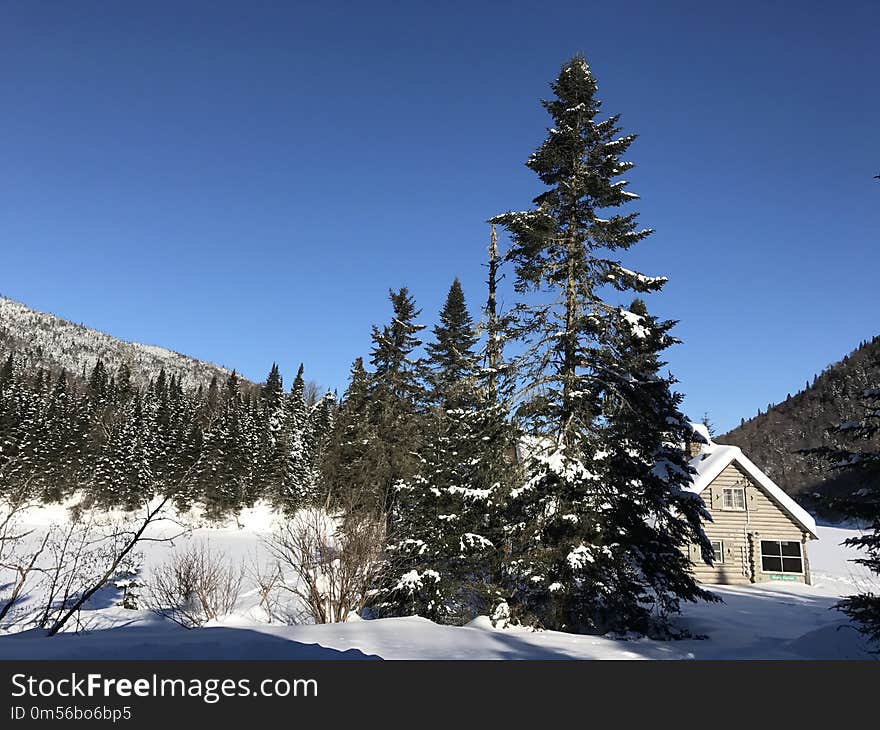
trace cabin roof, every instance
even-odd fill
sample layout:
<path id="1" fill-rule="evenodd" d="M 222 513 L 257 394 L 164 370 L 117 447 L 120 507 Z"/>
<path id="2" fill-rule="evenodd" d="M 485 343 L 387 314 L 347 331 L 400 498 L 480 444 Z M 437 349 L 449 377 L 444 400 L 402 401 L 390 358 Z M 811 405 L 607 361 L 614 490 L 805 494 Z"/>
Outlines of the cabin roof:
<path id="1" fill-rule="evenodd" d="M 716 444 L 709 437 L 705 434 L 707 443 L 703 444 L 699 453 L 689 463 L 696 473 L 692 479 L 690 491 L 698 494 L 705 490 L 731 463 L 735 463 L 766 491 L 770 498 L 775 502 L 797 522 L 814 537 L 818 537 L 814 518 L 774 482 L 746 456 L 738 446 Z"/>

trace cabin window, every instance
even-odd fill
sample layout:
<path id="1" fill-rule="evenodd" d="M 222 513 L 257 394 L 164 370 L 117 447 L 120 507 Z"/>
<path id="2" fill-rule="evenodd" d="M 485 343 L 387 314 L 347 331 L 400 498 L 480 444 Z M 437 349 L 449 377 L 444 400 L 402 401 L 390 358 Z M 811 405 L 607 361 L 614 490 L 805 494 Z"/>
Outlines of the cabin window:
<path id="1" fill-rule="evenodd" d="M 722 505 L 724 510 L 728 510 L 745 511 L 745 490 L 741 487 L 723 488 L 723 500 Z"/>
<path id="2" fill-rule="evenodd" d="M 723 541 L 712 540 L 711 545 L 713 553 L 713 561 L 715 565 L 722 564 L 724 563 L 724 548 Z"/>
<path id="3" fill-rule="evenodd" d="M 803 574 L 803 561 L 800 541 L 761 540 L 762 568 L 764 572 Z"/>

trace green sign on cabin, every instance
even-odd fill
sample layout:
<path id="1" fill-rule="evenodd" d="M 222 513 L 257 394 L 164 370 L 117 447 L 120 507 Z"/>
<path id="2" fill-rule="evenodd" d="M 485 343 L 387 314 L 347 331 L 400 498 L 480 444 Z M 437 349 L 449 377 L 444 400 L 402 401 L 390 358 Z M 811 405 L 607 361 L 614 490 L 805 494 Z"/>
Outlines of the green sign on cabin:
<path id="1" fill-rule="evenodd" d="M 794 575 L 776 574 L 769 574 L 769 579 L 772 581 L 798 581 L 798 576 Z"/>

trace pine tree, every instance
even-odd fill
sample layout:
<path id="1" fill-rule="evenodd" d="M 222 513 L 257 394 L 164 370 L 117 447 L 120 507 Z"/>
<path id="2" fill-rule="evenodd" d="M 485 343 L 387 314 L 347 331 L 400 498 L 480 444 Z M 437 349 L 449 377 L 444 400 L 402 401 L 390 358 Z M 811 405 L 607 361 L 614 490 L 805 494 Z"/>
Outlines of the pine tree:
<path id="1" fill-rule="evenodd" d="M 233 370 L 224 385 L 219 411 L 204 436 L 203 454 L 198 463 L 193 476 L 193 486 L 201 496 L 209 517 L 218 517 L 241 508 L 247 503 L 250 492 L 252 454 L 250 450 L 246 406 L 242 398 L 237 373 Z"/>
<path id="2" fill-rule="evenodd" d="M 283 400 L 283 383 L 277 363 L 273 363 L 270 372 L 265 382 L 261 388 L 261 398 L 268 411 L 272 412 L 277 411 Z"/>
<path id="3" fill-rule="evenodd" d="M 397 508 L 393 514 L 391 551 L 396 554 L 397 575 L 393 575 L 381 611 L 395 615 L 417 614 L 440 621 L 454 621 L 468 612 L 461 594 L 469 572 L 466 563 L 478 560 L 492 544 L 475 530 L 481 515 L 474 508 L 474 500 L 463 497 L 475 491 L 468 477 L 474 453 L 473 434 L 469 419 L 479 398 L 476 377 L 476 334 L 458 279 L 451 286 L 438 324 L 434 329 L 434 341 L 427 344 L 427 380 L 431 387 L 427 400 L 436 405 L 425 420 L 420 465 L 412 477 L 396 484 Z"/>
<path id="4" fill-rule="evenodd" d="M 105 367 L 103 361 L 98 359 L 91 373 L 89 381 L 89 391 L 94 401 L 98 402 L 102 400 L 106 397 L 109 378 Z"/>
<path id="5" fill-rule="evenodd" d="M 354 362 L 350 370 L 349 383 L 339 405 L 325 452 L 321 461 L 321 478 L 330 504 L 352 514 L 375 513 L 379 508 L 377 501 L 376 472 L 374 462 L 376 451 L 376 427 L 371 418 L 369 377 L 364 368 L 363 359 L 359 357 Z"/>
<path id="6" fill-rule="evenodd" d="M 702 529 L 702 520 L 710 518 L 698 497 L 688 490 L 690 478 L 687 453 L 682 449 L 693 429 L 679 410 L 682 397 L 673 391 L 674 377 L 660 373 L 665 363 L 659 358 L 662 352 L 677 341 L 668 333 L 675 323 L 650 317 L 644 302 L 638 298 L 626 308 L 620 308 L 609 328 L 615 335 L 616 346 L 607 357 L 607 373 L 614 373 L 615 385 L 602 391 L 602 424 L 598 431 L 602 458 L 596 461 L 601 479 L 595 493 L 599 501 L 597 505 L 615 532 L 599 532 L 590 546 L 596 559 L 587 572 L 595 571 L 597 591 L 578 596 L 589 603 L 580 607 L 580 625 L 589 625 L 598 630 L 636 630 L 646 633 L 668 631 L 667 618 L 680 610 L 680 601 L 717 600 L 713 594 L 697 587 L 685 548 L 694 541 L 700 546 L 704 560 L 711 560 L 711 546 Z"/>
<path id="7" fill-rule="evenodd" d="M 42 464 L 38 467 L 39 477 L 43 484 L 42 495 L 46 501 L 59 501 L 71 494 L 80 486 L 85 455 L 88 421 L 86 412 L 70 389 L 67 372 L 62 370 L 57 379 L 46 406 L 44 422 Z"/>
<path id="8" fill-rule="evenodd" d="M 876 446 L 880 428 L 880 387 L 874 384 L 862 391 L 861 402 L 862 409 L 853 419 L 837 425 L 829 436 L 843 440 L 846 445 L 812 449 L 807 452 L 823 458 L 836 469 L 858 475 L 858 481 L 847 494 L 830 500 L 829 507 L 845 517 L 859 521 L 864 527 L 858 536 L 845 539 L 844 544 L 861 550 L 861 555 L 852 561 L 865 567 L 876 576 L 880 576 L 880 450 Z M 849 596 L 839 603 L 837 607 L 855 621 L 862 633 L 875 643 L 880 643 L 880 594 L 870 590 L 859 594 Z"/>
<path id="9" fill-rule="evenodd" d="M 462 623 L 487 612 L 496 600 L 499 558 L 498 524 L 503 466 L 491 457 L 504 442 L 503 413 L 489 404 L 475 350 L 477 338 L 458 280 L 454 282 L 434 333 L 434 341 L 427 345 L 431 390 L 429 401 L 437 404 L 426 421 L 420 468 L 413 477 L 398 484 L 398 504 L 394 516 L 391 546 L 397 570 L 390 583 L 381 608 L 383 612 L 399 615 L 414 613 L 442 622 Z"/>
<path id="10" fill-rule="evenodd" d="M 423 344 L 418 335 L 424 327 L 415 321 L 420 314 L 407 288 L 389 292 L 393 310 L 392 321 L 383 328 L 373 327 L 371 361 L 374 371 L 370 380 L 369 396 L 370 404 L 370 419 L 376 430 L 371 459 L 376 502 L 389 514 L 393 510 L 395 485 L 415 475 L 419 465 L 418 454 L 422 439 L 422 417 L 426 404 L 424 362 L 414 353 Z"/>
<path id="11" fill-rule="evenodd" d="M 116 385 L 115 390 L 118 403 L 125 403 L 132 395 L 134 391 L 134 387 L 131 379 L 132 375 L 130 367 L 127 363 L 121 363 L 117 371 L 116 378 Z"/>
<path id="12" fill-rule="evenodd" d="M 154 495 L 154 466 L 155 452 L 151 437 L 149 418 L 143 408 L 142 397 L 137 393 L 122 411 L 109 424 L 107 437 L 101 447 L 92 476 L 92 496 L 100 506 L 109 507 L 119 506 L 129 509 L 136 508 Z"/>
<path id="13" fill-rule="evenodd" d="M 207 421 L 210 422 L 218 412 L 220 404 L 220 389 L 216 374 L 211 379 L 208 389 L 205 406 L 206 416 Z"/>
<path id="14" fill-rule="evenodd" d="M 478 340 L 474 323 L 466 307 L 464 293 L 457 277 L 450 287 L 445 304 L 439 316 L 440 322 L 433 329 L 434 341 L 426 344 L 428 380 L 430 384 L 433 402 L 445 409 L 472 406 L 474 402 L 474 381 L 477 357 L 474 350 Z"/>
<path id="15" fill-rule="evenodd" d="M 599 216 L 606 209 L 614 209 L 637 198 L 618 177 L 634 166 L 622 158 L 636 137 L 621 134 L 616 114 L 600 121 L 596 82 L 584 58 L 577 56 L 564 65 L 552 88 L 555 97 L 542 103 L 554 121 L 548 137 L 526 163 L 547 187 L 530 211 L 499 215 L 489 222 L 504 225 L 512 236 L 507 258 L 516 266 L 515 290 L 523 297 L 514 310 L 510 331 L 522 341 L 521 376 L 526 389 L 516 413 L 529 433 L 529 480 L 511 493 L 509 538 L 515 555 L 507 566 L 515 612 L 524 620 L 554 628 L 579 631 L 602 631 L 608 624 L 612 608 L 607 598 L 629 553 L 610 550 L 624 524 L 614 522 L 632 515 L 607 508 L 606 457 L 612 427 L 625 428 L 619 421 L 619 409 L 609 410 L 609 403 L 626 402 L 631 392 L 624 387 L 630 368 L 618 337 L 621 310 L 602 296 L 607 284 L 621 291 L 659 291 L 666 279 L 645 276 L 625 268 L 614 256 L 650 235 L 650 229 L 638 229 L 636 213 Z M 665 417 L 676 418 L 676 410 L 661 398 L 657 401 L 667 412 L 642 414 L 645 402 L 633 402 L 631 418 L 642 425 L 644 444 L 661 444 L 670 436 Z M 613 626 L 622 629 L 643 616 L 637 604 L 641 592 L 650 591 L 648 578 L 637 576 L 626 597 L 613 603 L 616 610 L 623 610 L 623 618 Z M 670 483 L 654 506 L 666 505 L 658 523 L 667 531 L 678 487 Z M 665 463 L 668 453 L 636 454 L 626 472 L 642 470 L 642 460 Z M 673 542 L 701 537 L 688 519 L 681 518 L 689 529 L 664 536 Z M 683 585 L 685 599 L 693 593 L 685 576 L 669 576 L 668 585 L 673 592 Z M 626 504 L 626 495 L 616 495 L 615 503 Z"/>
<path id="16" fill-rule="evenodd" d="M 292 512 L 304 504 L 309 490 L 309 482 L 307 444 L 307 432 L 309 410 L 305 398 L 304 366 L 300 364 L 287 399 L 285 428 L 287 435 L 287 478 L 282 486 L 282 490 L 278 497 L 280 505 L 286 510 Z"/>
<path id="17" fill-rule="evenodd" d="M 303 477 L 302 498 L 305 505 L 327 506 L 330 501 L 330 494 L 321 482 L 321 467 L 333 429 L 337 406 L 336 394 L 328 390 L 309 410 L 303 438 L 303 464 L 302 471 Z"/>
<path id="18" fill-rule="evenodd" d="M 261 476 L 265 492 L 275 498 L 284 493 L 290 478 L 289 469 L 289 444 L 287 424 L 286 401 L 283 386 L 283 381 L 277 364 L 273 363 L 265 384 L 261 387 L 262 417 L 261 422 L 263 426 Z"/>
<path id="19" fill-rule="evenodd" d="M 700 421 L 704 427 L 705 427 L 711 438 L 714 438 L 716 434 L 715 424 L 711 420 L 710 415 L 707 410 L 703 415 Z M 791 398 L 790 393 L 788 398 Z"/>

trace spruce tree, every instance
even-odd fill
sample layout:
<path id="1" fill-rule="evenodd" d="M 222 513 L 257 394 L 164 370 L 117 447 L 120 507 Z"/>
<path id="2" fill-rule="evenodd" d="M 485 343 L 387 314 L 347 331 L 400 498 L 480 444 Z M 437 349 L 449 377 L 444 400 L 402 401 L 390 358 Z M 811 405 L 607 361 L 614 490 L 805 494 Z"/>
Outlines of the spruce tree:
<path id="1" fill-rule="evenodd" d="M 273 499 L 284 493 L 290 478 L 289 469 L 289 443 L 287 425 L 286 401 L 283 386 L 283 381 L 277 364 L 273 363 L 265 384 L 261 387 L 262 417 L 261 422 L 263 430 L 261 468 L 261 479 L 266 493 Z"/>
<path id="2" fill-rule="evenodd" d="M 205 416 L 208 423 L 215 417 L 219 409 L 221 397 L 219 383 L 216 375 L 213 375 L 208 388 L 205 406 Z"/>
<path id="3" fill-rule="evenodd" d="M 614 531 L 599 532 L 593 542 L 595 562 L 585 571 L 596 575 L 594 591 L 578 593 L 577 599 L 587 604 L 577 606 L 577 623 L 601 630 L 636 631 L 669 635 L 668 616 L 680 611 L 680 601 L 717 600 L 713 594 L 700 588 L 695 581 L 685 547 L 696 541 L 705 560 L 711 560 L 711 546 L 702 529 L 702 520 L 710 519 L 699 498 L 688 490 L 691 479 L 688 454 L 682 449 L 693 429 L 679 410 L 682 396 L 672 390 L 676 379 L 660 370 L 665 366 L 660 353 L 678 341 L 669 334 L 675 323 L 652 318 L 642 300 L 638 299 L 610 314 L 609 331 L 614 334 L 615 348 L 606 351 L 607 372 L 614 386 L 603 389 L 598 437 L 602 457 L 595 461 L 600 480 L 594 492 L 598 498 L 597 505 Z"/>
<path id="4" fill-rule="evenodd" d="M 155 454 L 151 437 L 149 419 L 143 408 L 142 398 L 139 394 L 134 396 L 124 410 L 111 420 L 107 436 L 98 455 L 92 478 L 92 495 L 98 504 L 104 507 L 120 506 L 127 509 L 134 509 L 154 495 L 154 471 L 153 466 Z"/>
<path id="5" fill-rule="evenodd" d="M 433 341 L 426 344 L 427 359 L 426 363 L 432 402 L 446 409 L 474 405 L 474 381 L 477 357 L 475 350 L 478 340 L 474 323 L 466 307 L 464 293 L 457 277 L 451 285 L 444 306 L 439 315 L 439 322 L 433 329 Z"/>
<path id="6" fill-rule="evenodd" d="M 863 390 L 861 397 L 861 412 L 853 415 L 852 419 L 836 426 L 829 435 L 837 444 L 807 451 L 826 460 L 837 470 L 855 475 L 857 479 L 851 490 L 846 494 L 829 500 L 829 507 L 845 517 L 856 520 L 864 526 L 859 535 L 845 540 L 844 544 L 855 548 L 862 553 L 852 561 L 865 567 L 875 576 L 880 576 L 880 449 L 877 445 L 880 434 L 880 385 L 876 383 Z M 849 596 L 839 603 L 838 607 L 855 621 L 860 631 L 873 642 L 880 643 L 880 593 L 870 590 Z"/>
<path id="7" fill-rule="evenodd" d="M 331 495 L 321 481 L 321 466 L 332 433 L 337 407 L 337 400 L 335 394 L 328 390 L 309 410 L 303 438 L 303 465 L 302 470 L 303 478 L 302 497 L 304 505 L 325 506 L 330 505 Z"/>
<path id="8" fill-rule="evenodd" d="M 577 631 L 606 631 L 612 608 L 606 597 L 628 553 L 608 552 L 624 525 L 614 522 L 623 515 L 606 509 L 607 473 L 604 460 L 609 445 L 607 424 L 620 416 L 607 405 L 631 396 L 623 386 L 628 366 L 618 348 L 619 308 L 604 296 L 607 284 L 620 291 L 659 291 L 666 279 L 646 276 L 624 268 L 616 256 L 652 233 L 637 226 L 637 213 L 619 214 L 613 210 L 637 198 L 619 177 L 634 166 L 623 158 L 636 136 L 621 133 L 616 114 L 601 120 L 596 81 L 586 61 L 578 55 L 565 64 L 551 87 L 555 97 L 542 103 L 554 122 L 546 139 L 526 163 L 546 187 L 529 211 L 499 215 L 489 222 L 505 226 L 512 240 L 506 258 L 515 265 L 515 290 L 522 296 L 512 314 L 511 331 L 521 342 L 524 353 L 519 363 L 524 391 L 517 414 L 530 436 L 527 442 L 529 480 L 511 493 L 509 537 L 514 554 L 507 567 L 514 610 L 523 620 L 553 628 Z M 667 412 L 643 414 L 644 402 L 631 403 L 631 417 L 645 429 L 644 442 L 659 444 L 676 435 L 665 422 L 678 416 L 671 403 L 657 400 Z M 662 515 L 655 515 L 663 531 L 677 518 L 686 528 L 666 536 L 671 542 L 703 539 L 689 517 L 673 515 L 678 485 L 667 483 Z M 615 606 L 626 617 L 612 626 L 619 629 L 641 618 L 639 586 L 649 591 L 648 579 L 636 577 L 637 585 Z M 637 471 L 644 458 L 662 465 L 668 454 L 663 450 L 653 454 L 638 453 L 628 471 Z M 692 595 L 692 584 L 684 574 L 668 582 L 673 592 L 684 585 L 682 598 Z"/>
<path id="9" fill-rule="evenodd" d="M 415 353 L 422 344 L 419 334 L 424 327 L 416 322 L 420 313 L 406 287 L 389 293 L 393 309 L 392 321 L 381 329 L 373 326 L 371 360 L 374 371 L 369 381 L 370 419 L 376 430 L 376 438 L 372 445 L 374 450 L 370 460 L 373 468 L 372 480 L 377 502 L 385 512 L 390 514 L 394 507 L 394 496 L 396 484 L 415 475 L 419 465 L 418 453 L 422 443 L 422 418 L 426 404 L 424 363 Z"/>
<path id="10" fill-rule="evenodd" d="M 102 360 L 98 359 L 91 373 L 89 380 L 89 392 L 95 402 L 100 402 L 106 397 L 109 377 L 104 364 Z"/>
<path id="11" fill-rule="evenodd" d="M 287 477 L 278 498 L 280 504 L 286 511 L 293 512 L 305 503 L 309 485 L 307 445 L 307 432 L 309 410 L 305 400 L 304 366 L 300 364 L 287 399 L 285 428 L 287 436 Z"/>
<path id="12" fill-rule="evenodd" d="M 377 496 L 375 460 L 376 452 L 376 427 L 371 418 L 369 377 L 364 368 L 363 359 L 359 357 L 353 363 L 350 370 L 349 383 L 340 402 L 326 448 L 321 460 L 321 477 L 329 503 L 347 513 L 362 514 L 375 514 L 379 509 Z"/>
<path id="13" fill-rule="evenodd" d="M 121 363 L 117 370 L 116 379 L 116 398 L 119 403 L 125 403 L 132 395 L 134 391 L 134 387 L 131 379 L 132 375 L 130 366 L 126 363 Z"/>
<path id="14" fill-rule="evenodd" d="M 436 405 L 425 418 L 420 463 L 415 475 L 396 484 L 396 509 L 393 514 L 390 550 L 395 554 L 396 570 L 381 608 L 383 612 L 398 615 L 416 614 L 441 621 L 454 621 L 468 615 L 467 597 L 463 596 L 468 577 L 474 572 L 468 564 L 479 560 L 491 545 L 489 540 L 477 532 L 481 514 L 472 500 L 463 495 L 475 492 L 470 478 L 474 457 L 474 435 L 470 418 L 479 399 L 474 348 L 478 339 L 457 278 L 450 289 L 438 323 L 434 328 L 434 341 L 427 344 L 426 373 L 431 389 L 426 400 Z"/>
<path id="15" fill-rule="evenodd" d="M 224 385 L 219 411 L 204 436 L 203 454 L 198 463 L 193 476 L 194 486 L 203 499 L 208 517 L 216 518 L 242 507 L 246 502 L 249 489 L 248 478 L 251 455 L 247 439 L 245 405 L 241 397 L 238 375 L 233 370 Z"/>
<path id="16" fill-rule="evenodd" d="M 382 611 L 399 615 L 414 613 L 446 623 L 463 623 L 489 611 L 497 599 L 500 534 L 498 529 L 504 466 L 492 457 L 504 443 L 503 413 L 490 403 L 475 349 L 478 340 L 458 280 L 454 281 L 434 334 L 434 341 L 427 345 L 431 389 L 429 400 L 436 405 L 426 420 L 419 472 L 397 486 L 398 503 L 393 522 L 391 549 L 397 570 L 388 587 Z"/>

